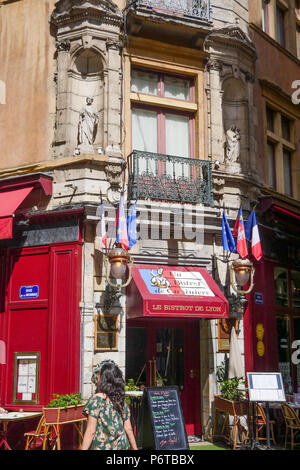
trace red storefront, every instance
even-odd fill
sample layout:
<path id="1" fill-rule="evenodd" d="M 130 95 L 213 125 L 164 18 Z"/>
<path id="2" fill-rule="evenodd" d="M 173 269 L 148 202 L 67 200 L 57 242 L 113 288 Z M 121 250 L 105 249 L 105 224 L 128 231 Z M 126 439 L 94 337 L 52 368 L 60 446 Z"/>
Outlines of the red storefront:
<path id="1" fill-rule="evenodd" d="M 126 370 L 127 378 L 139 378 L 139 382 L 147 386 L 156 385 L 161 380 L 163 385 L 175 385 L 179 387 L 182 407 L 188 435 L 201 434 L 201 394 L 200 371 L 200 332 L 199 319 L 228 318 L 229 313 L 228 302 L 214 281 L 205 268 L 161 265 L 147 265 L 134 265 L 132 272 L 132 280 L 127 290 Z"/>
<path id="2" fill-rule="evenodd" d="M 32 211 L 32 207 L 41 201 L 46 203 L 52 195 L 52 178 L 44 175 L 32 175 L 28 177 L 17 178 L 0 182 L 0 238 L 1 279 L 0 330 L 1 357 L 0 366 L 0 406 L 7 409 L 39 410 L 48 403 L 54 393 L 68 393 L 79 391 L 80 383 L 80 317 L 79 304 L 81 297 L 81 257 L 82 245 L 80 220 L 84 209 L 53 211 Z"/>
<path id="3" fill-rule="evenodd" d="M 282 373 L 285 389 L 287 393 L 297 392 L 300 387 L 300 369 L 295 352 L 298 347 L 294 341 L 300 341 L 300 210 L 272 198 L 266 198 L 256 211 L 260 214 L 261 223 L 259 227 L 264 255 L 263 259 L 258 263 L 253 260 L 256 269 L 255 276 L 255 286 L 249 297 L 248 307 L 244 317 L 245 339 L 245 361 L 246 371 L 278 371 Z"/>

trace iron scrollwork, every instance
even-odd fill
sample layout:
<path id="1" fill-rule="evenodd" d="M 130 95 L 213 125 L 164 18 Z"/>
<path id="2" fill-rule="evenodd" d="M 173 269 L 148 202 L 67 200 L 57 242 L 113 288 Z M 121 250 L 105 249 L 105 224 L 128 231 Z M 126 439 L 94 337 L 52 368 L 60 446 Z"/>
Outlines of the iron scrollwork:
<path id="1" fill-rule="evenodd" d="M 140 8 L 157 9 L 157 10 L 171 14 L 177 14 L 190 17 L 204 21 L 211 21 L 211 7 L 210 0 L 137 0 L 133 3 L 132 0 L 127 0 L 130 4 L 134 3 L 136 7 Z"/>
<path id="2" fill-rule="evenodd" d="M 158 200 L 191 203 L 201 203 L 211 206 L 213 205 L 212 186 L 212 175 L 211 162 L 188 158 L 159 154 L 134 150 L 129 157 L 129 195 L 130 199 L 154 199 Z"/>

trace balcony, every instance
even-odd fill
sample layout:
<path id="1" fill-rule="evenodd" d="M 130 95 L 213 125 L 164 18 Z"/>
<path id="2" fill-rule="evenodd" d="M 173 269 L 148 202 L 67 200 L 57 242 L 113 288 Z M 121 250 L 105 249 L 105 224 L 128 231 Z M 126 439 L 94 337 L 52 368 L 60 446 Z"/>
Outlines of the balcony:
<path id="1" fill-rule="evenodd" d="M 210 0 L 134 0 L 127 0 L 127 5 L 128 7 L 132 6 L 136 9 L 147 9 L 153 12 L 161 13 L 166 14 L 170 16 L 178 16 L 190 18 L 194 20 L 199 20 L 202 22 L 211 22 L 211 9 Z"/>
<path id="2" fill-rule="evenodd" d="M 185 203 L 201 203 L 209 206 L 213 206 L 212 184 L 212 173 L 211 162 L 188 158 L 153 153 L 134 150 L 128 157 L 129 178 L 128 187 L 128 196 L 130 200 L 141 199 L 146 199 Z"/>

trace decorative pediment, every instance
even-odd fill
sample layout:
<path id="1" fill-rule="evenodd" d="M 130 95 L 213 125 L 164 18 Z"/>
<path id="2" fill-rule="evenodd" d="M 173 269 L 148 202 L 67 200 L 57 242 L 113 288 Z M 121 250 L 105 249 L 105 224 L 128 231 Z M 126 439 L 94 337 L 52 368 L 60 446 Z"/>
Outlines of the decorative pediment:
<path id="1" fill-rule="evenodd" d="M 64 21 L 62 20 L 66 19 L 70 20 L 73 16 L 77 18 L 88 13 L 95 14 L 103 16 L 109 16 L 121 19 L 121 11 L 113 1 L 109 0 L 60 0 L 55 3 L 55 8 L 51 16 L 51 19 L 53 23 Z"/>
<path id="2" fill-rule="evenodd" d="M 205 41 L 207 45 L 211 42 L 218 41 L 224 41 L 234 43 L 238 45 L 246 47 L 250 49 L 255 53 L 255 48 L 254 44 L 251 39 L 239 26 L 235 25 L 230 25 L 230 26 L 219 28 L 212 31 L 207 37 Z"/>

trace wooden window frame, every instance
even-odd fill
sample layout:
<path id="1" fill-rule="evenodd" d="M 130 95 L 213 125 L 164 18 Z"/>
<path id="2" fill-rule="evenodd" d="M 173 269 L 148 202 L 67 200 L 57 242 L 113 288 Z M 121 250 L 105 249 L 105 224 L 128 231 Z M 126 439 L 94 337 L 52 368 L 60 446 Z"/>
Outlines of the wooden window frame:
<path id="1" fill-rule="evenodd" d="M 163 107 L 143 105 L 143 104 L 132 103 L 131 110 L 131 116 L 133 109 L 142 109 L 157 112 L 157 153 L 166 155 L 166 129 L 165 124 L 166 114 L 172 114 L 180 116 L 185 116 L 189 118 L 189 137 L 190 155 L 186 158 L 195 158 L 195 119 L 194 115 L 187 111 L 177 110 Z M 131 129 L 133 133 L 133 127 L 131 124 Z"/>
<path id="2" fill-rule="evenodd" d="M 157 95 L 147 93 L 135 92 L 131 90 L 131 86 L 130 84 L 130 89 L 131 93 L 135 93 L 139 95 L 143 95 L 150 96 L 156 98 L 162 98 L 166 100 L 175 100 L 184 103 L 195 103 L 195 85 L 193 77 L 185 76 L 181 74 L 162 71 L 145 68 L 143 67 L 133 66 L 131 70 L 131 83 L 132 85 L 132 73 L 135 71 L 142 71 L 158 76 L 157 87 L 158 92 Z M 165 87 L 165 77 L 174 77 L 185 80 L 190 83 L 190 95 L 189 100 L 179 99 L 180 98 L 165 97 L 164 93 Z"/>
<path id="3" fill-rule="evenodd" d="M 284 110 L 274 106 L 266 99 L 265 106 L 265 126 L 266 132 L 265 147 L 266 163 L 268 170 L 266 181 L 266 183 L 270 188 L 269 181 L 268 149 L 268 142 L 275 144 L 275 188 L 271 188 L 289 197 L 294 197 L 293 178 L 292 176 L 293 172 L 293 157 L 296 147 L 294 140 L 295 136 L 294 135 L 295 117 L 292 116 Z M 290 152 L 291 156 L 291 195 L 286 195 L 284 187 L 283 162 L 283 157 L 284 149 Z M 290 140 L 285 139 L 282 134 L 282 117 L 290 121 Z M 274 130 L 272 131 L 268 129 L 267 122 L 267 108 L 274 113 Z M 280 179 L 280 175 L 282 175 L 282 182 Z"/>

